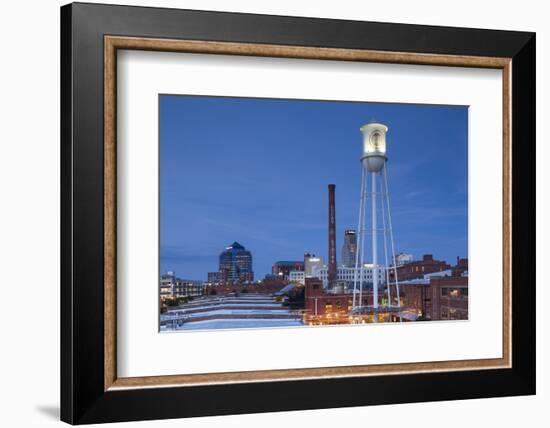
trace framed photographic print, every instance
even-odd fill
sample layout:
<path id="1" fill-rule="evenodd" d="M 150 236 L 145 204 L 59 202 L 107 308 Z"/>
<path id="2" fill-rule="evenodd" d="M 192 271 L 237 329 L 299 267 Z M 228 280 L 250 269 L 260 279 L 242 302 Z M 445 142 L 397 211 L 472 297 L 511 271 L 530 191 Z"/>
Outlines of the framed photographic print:
<path id="1" fill-rule="evenodd" d="M 61 304 L 62 420 L 75 424 L 535 394 L 535 171 L 535 35 L 531 33 L 75 3 L 61 8 L 62 299 Z"/>

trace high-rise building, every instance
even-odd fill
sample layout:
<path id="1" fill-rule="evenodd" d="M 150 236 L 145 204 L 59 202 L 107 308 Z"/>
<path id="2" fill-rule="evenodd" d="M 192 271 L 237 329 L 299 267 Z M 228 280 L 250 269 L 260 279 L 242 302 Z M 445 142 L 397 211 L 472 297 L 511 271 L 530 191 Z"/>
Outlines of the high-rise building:
<path id="1" fill-rule="evenodd" d="M 320 268 L 324 265 L 324 261 L 322 257 L 314 255 L 316 254 L 304 253 L 304 267 L 305 277 L 313 277 L 313 270 Z"/>
<path id="2" fill-rule="evenodd" d="M 228 247 L 219 255 L 219 271 L 224 281 L 231 283 L 249 283 L 253 281 L 252 254 L 243 246 L 237 242 L 235 242 Z"/>
<path id="3" fill-rule="evenodd" d="M 357 238 L 356 231 L 352 229 L 348 229 L 344 231 L 344 241 L 342 249 L 341 261 L 341 265 L 347 267 L 355 267 L 357 248 Z"/>

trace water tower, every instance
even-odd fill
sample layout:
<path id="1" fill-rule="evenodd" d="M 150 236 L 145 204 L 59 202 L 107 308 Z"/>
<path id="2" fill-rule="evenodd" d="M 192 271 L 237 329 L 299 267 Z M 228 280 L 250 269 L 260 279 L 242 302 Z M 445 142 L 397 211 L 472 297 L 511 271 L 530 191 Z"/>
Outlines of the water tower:
<path id="1" fill-rule="evenodd" d="M 388 161 L 386 135 L 389 127 L 380 123 L 369 123 L 360 128 L 363 135 L 363 146 L 362 155 L 360 159 L 362 172 L 361 177 L 357 246 L 355 265 L 352 314 L 357 316 L 362 320 L 364 314 L 373 314 L 374 322 L 378 321 L 380 312 L 399 312 L 400 308 L 399 287 L 395 262 L 395 250 L 388 187 L 387 159 Z M 363 298 L 364 285 L 372 280 L 373 298 L 372 305 L 365 305 Z M 387 300 L 381 305 L 379 299 L 379 287 L 383 284 L 387 289 Z M 369 255 L 371 256 L 371 265 L 364 265 Z M 380 239 L 383 245 L 379 245 Z"/>

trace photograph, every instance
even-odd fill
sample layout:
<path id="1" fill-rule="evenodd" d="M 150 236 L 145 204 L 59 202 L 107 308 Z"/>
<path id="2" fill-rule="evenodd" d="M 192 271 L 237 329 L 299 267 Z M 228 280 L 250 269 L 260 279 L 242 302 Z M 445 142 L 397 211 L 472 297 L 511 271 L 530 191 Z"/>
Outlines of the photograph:
<path id="1" fill-rule="evenodd" d="M 468 106 L 295 99 L 158 94 L 159 141 L 159 331 L 163 333 L 229 329 L 307 327 L 385 323 L 468 321 Z"/>
<path id="2" fill-rule="evenodd" d="M 8 44 L 12 66 L 6 68 L 14 98 L 9 111 L 22 110 L 6 146 L 22 152 L 22 164 L 5 157 L 14 168 L 6 187 L 14 195 L 5 198 L 23 221 L 24 236 L 52 235 L 38 252 L 38 270 L 28 261 L 28 244 L 13 221 L 4 222 L 15 237 L 9 251 L 21 262 L 8 262 L 9 319 L 24 323 L 6 331 L 15 339 L 14 359 L 56 345 L 37 365 L 6 364 L 13 378 L 7 388 L 20 393 L 8 421 L 23 426 L 42 426 L 41 420 L 74 424 L 118 423 L 181 424 L 180 417 L 203 424 L 287 426 L 341 424 L 343 419 L 387 425 L 390 407 L 392 423 L 404 426 L 452 420 L 462 427 L 494 414 L 503 428 L 524 423 L 525 415 L 542 415 L 539 382 L 549 376 L 538 368 L 542 313 L 536 308 L 547 301 L 537 294 L 537 245 L 546 241 L 537 227 L 538 214 L 536 164 L 545 161 L 537 146 L 538 71 L 537 50 L 545 36 L 542 15 L 523 5 L 496 12 L 493 6 L 448 10 L 430 5 L 383 7 L 290 4 L 283 6 L 161 4 L 157 1 L 130 5 L 79 3 L 64 4 L 48 15 L 46 5 L 7 24 L 23 41 Z M 21 276 L 31 268 L 38 273 L 33 317 L 20 317 Z M 46 288 L 48 268 L 58 273 L 59 292 Z M 36 320 L 45 325 L 34 340 L 21 341 L 21 331 L 36 331 Z M 21 87 L 47 92 L 47 98 L 21 97 Z M 33 385 L 31 400 L 20 374 L 43 381 Z M 58 228 L 42 217 L 47 198 Z M 40 38 L 12 26 L 39 27 Z M 22 181 L 38 195 L 12 186 Z M 58 133 L 60 148 L 50 147 Z M 41 45 L 50 36 L 51 50 Z"/>

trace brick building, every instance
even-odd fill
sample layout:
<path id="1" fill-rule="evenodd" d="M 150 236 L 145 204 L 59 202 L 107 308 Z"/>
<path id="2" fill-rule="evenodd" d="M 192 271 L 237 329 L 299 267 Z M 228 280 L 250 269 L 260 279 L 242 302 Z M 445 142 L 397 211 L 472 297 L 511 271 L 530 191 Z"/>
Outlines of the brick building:
<path id="1" fill-rule="evenodd" d="M 431 254 L 428 254 L 423 256 L 422 260 L 413 261 L 409 263 L 397 267 L 397 277 L 399 281 L 404 281 L 419 278 L 423 278 L 424 275 L 430 273 L 443 271 L 451 268 L 451 266 L 444 261 L 435 260 Z M 391 278 L 393 278 L 393 271 L 390 271 Z"/>
<path id="2" fill-rule="evenodd" d="M 288 280 L 291 271 L 304 271 L 304 261 L 276 261 L 272 266 L 272 275 L 284 278 L 282 279 Z"/>
<path id="3" fill-rule="evenodd" d="M 432 290 L 432 320 L 468 320 L 468 277 L 443 277 L 441 278 L 432 278 L 430 283 Z"/>
<path id="4" fill-rule="evenodd" d="M 468 258 L 463 258 L 457 257 L 457 262 L 456 266 L 453 266 L 452 270 L 453 272 L 453 276 L 460 276 L 467 275 L 468 271 Z"/>
<path id="5" fill-rule="evenodd" d="M 468 276 L 450 276 L 448 277 L 434 277 L 427 279 L 419 279 L 407 281 L 400 284 L 400 290 L 402 306 L 416 312 L 418 315 L 431 320 L 464 320 L 468 319 Z"/>
<path id="6" fill-rule="evenodd" d="M 427 319 L 431 319 L 432 309 L 431 304 L 432 300 L 430 284 L 430 279 L 415 279 L 399 283 L 401 305 L 412 314 L 413 313 L 420 317 L 423 317 Z"/>
<path id="7" fill-rule="evenodd" d="M 409 280 L 400 284 L 400 297 L 403 314 L 410 313 L 428 320 L 468 320 L 468 276 L 442 276 Z M 349 292 L 334 293 L 324 288 L 322 280 L 315 278 L 305 278 L 305 307 L 304 320 L 305 324 L 346 324 L 350 322 L 350 313 L 353 301 L 353 294 Z M 381 294 L 380 322 L 396 319 L 395 307 L 391 308 L 384 307 L 385 292 Z M 373 298 L 371 290 L 363 291 L 363 307 L 369 307 L 373 305 Z M 363 316 L 370 323 L 370 316 Z"/>
<path id="8" fill-rule="evenodd" d="M 353 293 L 334 293 L 328 292 L 323 286 L 323 281 L 317 278 L 305 278 L 305 310 L 304 321 L 308 324 L 349 324 L 349 312 L 352 308 L 353 298 Z M 363 294 L 363 306 L 373 305 L 372 292 L 366 290 Z"/>

